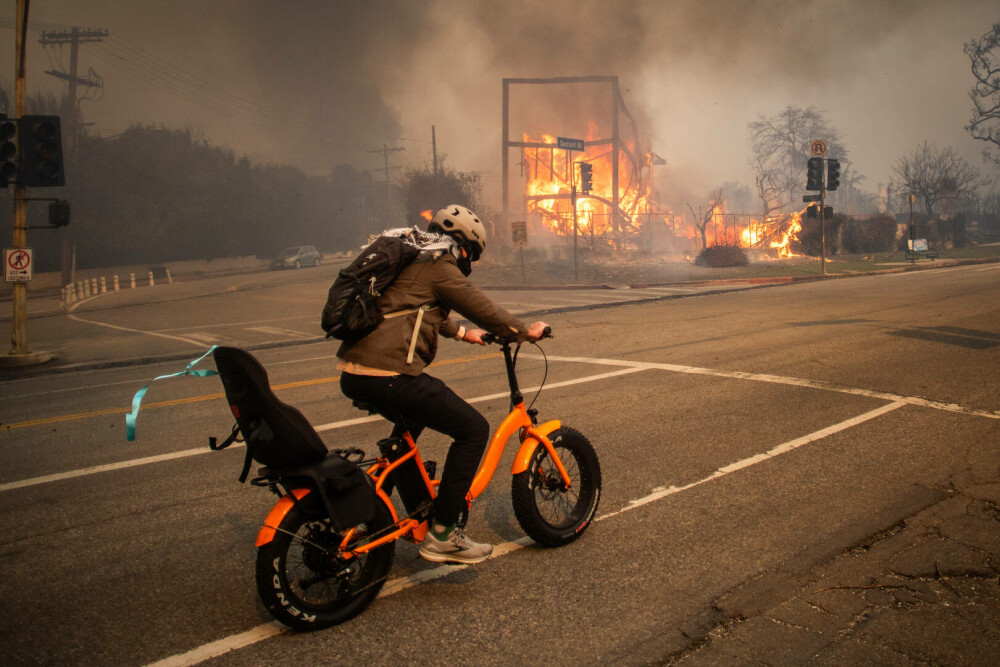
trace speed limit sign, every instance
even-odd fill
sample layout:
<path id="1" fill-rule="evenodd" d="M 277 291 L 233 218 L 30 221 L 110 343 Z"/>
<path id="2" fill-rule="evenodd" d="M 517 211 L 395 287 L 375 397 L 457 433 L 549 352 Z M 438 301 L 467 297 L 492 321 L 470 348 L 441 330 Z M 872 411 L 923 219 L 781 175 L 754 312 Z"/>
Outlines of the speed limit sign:
<path id="1" fill-rule="evenodd" d="M 811 142 L 811 153 L 813 156 L 824 157 L 827 151 L 827 146 L 825 141 L 821 140 L 815 140 Z"/>

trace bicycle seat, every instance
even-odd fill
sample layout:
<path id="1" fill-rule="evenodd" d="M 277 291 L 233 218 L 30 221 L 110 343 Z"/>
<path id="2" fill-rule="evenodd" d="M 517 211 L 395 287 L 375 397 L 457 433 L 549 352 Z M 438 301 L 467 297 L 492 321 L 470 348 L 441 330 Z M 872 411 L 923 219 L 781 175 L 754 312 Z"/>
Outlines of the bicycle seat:
<path id="1" fill-rule="evenodd" d="M 266 371 L 257 359 L 244 350 L 230 347 L 217 347 L 213 354 L 230 408 L 245 439 L 250 456 L 264 466 L 275 468 L 320 462 L 327 454 L 328 449 L 301 411 L 277 399 L 270 387 Z"/>

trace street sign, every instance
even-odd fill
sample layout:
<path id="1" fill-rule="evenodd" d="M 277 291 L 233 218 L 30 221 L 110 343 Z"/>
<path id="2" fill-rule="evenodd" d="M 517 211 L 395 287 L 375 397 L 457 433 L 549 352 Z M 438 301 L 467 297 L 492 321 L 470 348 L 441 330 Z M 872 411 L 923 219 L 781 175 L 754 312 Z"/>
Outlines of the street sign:
<path id="1" fill-rule="evenodd" d="M 526 222 L 522 221 L 513 221 L 511 224 L 511 231 L 513 246 L 520 248 L 528 245 L 528 239 L 526 226 Z"/>
<path id="2" fill-rule="evenodd" d="M 558 148 L 567 150 L 584 151 L 585 149 L 584 140 L 574 139 L 561 137 L 557 137 L 557 144 Z"/>
<path id="3" fill-rule="evenodd" d="M 811 155 L 821 157 L 825 156 L 827 151 L 827 146 L 825 141 L 821 140 L 815 140 L 811 142 Z"/>
<path id="4" fill-rule="evenodd" d="M 812 202 L 821 201 L 822 196 L 818 194 L 813 195 L 804 195 L 802 198 L 803 202 Z"/>
<path id="5" fill-rule="evenodd" d="M 28 248 L 4 249 L 5 282 L 14 283 L 18 283 L 31 282 L 33 277 L 32 254 L 32 249 Z"/>

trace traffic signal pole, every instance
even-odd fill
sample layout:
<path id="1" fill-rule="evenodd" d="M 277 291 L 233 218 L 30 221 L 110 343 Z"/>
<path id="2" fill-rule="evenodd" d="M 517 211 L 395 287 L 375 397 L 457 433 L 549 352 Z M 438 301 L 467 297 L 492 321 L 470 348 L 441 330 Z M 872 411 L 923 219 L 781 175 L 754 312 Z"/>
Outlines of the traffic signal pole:
<path id="1" fill-rule="evenodd" d="M 573 227 L 574 231 L 573 242 L 574 274 L 574 283 L 578 283 L 578 262 L 577 258 L 578 230 L 578 221 L 576 203 L 577 205 L 577 194 L 575 178 L 575 168 L 574 171 L 571 194 L 572 193 L 571 197 L 573 212 Z"/>
<path id="2" fill-rule="evenodd" d="M 15 116 L 19 118 L 25 113 L 26 105 L 25 54 L 25 43 L 27 20 L 27 0 L 17 0 L 17 6 L 15 34 L 16 63 L 15 80 Z M 11 337 L 12 347 L 10 355 L 28 355 L 26 324 L 27 318 L 26 295 L 26 283 L 15 281 L 12 285 L 13 307 L 13 320 Z M 13 192 L 14 198 L 12 247 L 16 249 L 27 247 L 27 186 L 16 183 Z"/>
<path id="3" fill-rule="evenodd" d="M 0 367 L 17 367 L 46 362 L 52 358 L 51 354 L 44 352 L 31 353 L 27 343 L 27 284 L 23 282 L 13 282 L 12 289 L 13 317 L 11 335 L 12 346 L 9 355 L 0 355 Z M 26 106 L 25 41 L 28 15 L 28 0 L 17 0 L 15 39 L 16 60 L 15 71 L 15 117 L 20 118 L 25 115 Z M 27 247 L 27 215 L 28 187 L 18 178 L 13 187 L 14 203 L 12 233 L 12 249 L 22 249 Z M 20 144 L 22 137 L 18 136 L 18 152 L 21 152 Z"/>
<path id="4" fill-rule="evenodd" d="M 820 190 L 820 205 L 819 214 L 821 229 L 821 245 L 822 249 L 821 266 L 821 275 L 826 275 L 826 250 L 825 227 L 825 198 L 827 190 L 824 188 Z"/>

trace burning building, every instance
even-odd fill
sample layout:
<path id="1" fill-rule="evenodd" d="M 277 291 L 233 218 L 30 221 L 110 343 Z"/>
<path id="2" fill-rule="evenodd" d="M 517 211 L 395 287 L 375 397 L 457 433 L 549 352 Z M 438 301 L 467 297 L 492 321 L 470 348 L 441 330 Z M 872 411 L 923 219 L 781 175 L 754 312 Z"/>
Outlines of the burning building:
<path id="1" fill-rule="evenodd" d="M 652 171 L 656 157 L 640 149 L 637 126 L 621 99 L 617 76 L 603 77 L 570 77 L 547 79 L 503 79 L 503 142 L 502 171 L 504 220 L 510 222 L 523 215 L 536 218 L 545 230 L 558 237 L 580 237 L 592 246 L 603 245 L 619 248 L 636 243 L 649 219 L 655 216 L 662 225 L 666 216 L 652 203 Z M 518 140 L 511 139 L 511 115 L 510 90 L 512 85 L 588 85 L 597 114 L 580 118 L 580 108 L 574 108 L 576 118 L 566 122 L 561 118 L 552 122 L 561 126 L 574 123 L 582 136 L 560 147 L 560 139 L 550 132 L 522 131 Z M 512 207 L 510 149 L 520 149 L 519 172 L 521 186 Z M 584 191 L 579 165 L 590 165 L 591 187 Z M 594 84 L 606 92 L 593 97 Z"/>
<path id="2" fill-rule="evenodd" d="M 640 144 L 638 127 L 622 100 L 617 76 L 503 79 L 502 138 L 502 234 L 506 235 L 512 223 L 527 221 L 528 228 L 558 244 L 581 242 L 595 248 L 634 248 L 669 247 L 683 254 L 697 253 L 703 246 L 730 245 L 759 250 L 759 257 L 791 257 L 792 245 L 801 226 L 801 212 L 761 219 L 745 214 L 728 213 L 724 201 L 714 201 L 687 220 L 654 200 L 653 177 L 655 166 L 664 162 Z M 512 88 L 531 87 L 533 94 L 512 103 Z M 585 190 L 580 165 L 589 166 L 591 186 Z"/>

